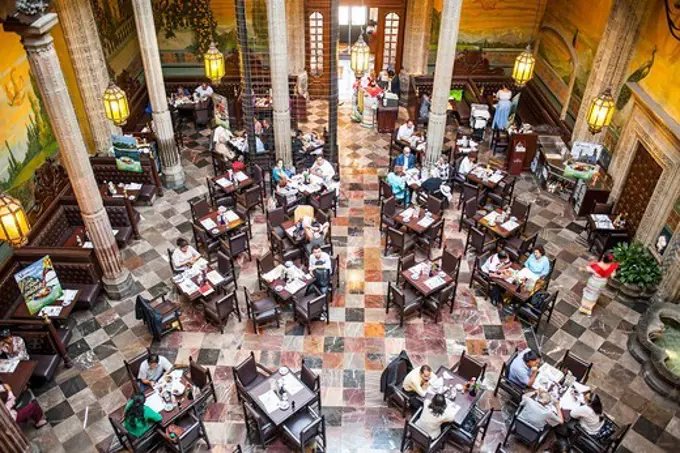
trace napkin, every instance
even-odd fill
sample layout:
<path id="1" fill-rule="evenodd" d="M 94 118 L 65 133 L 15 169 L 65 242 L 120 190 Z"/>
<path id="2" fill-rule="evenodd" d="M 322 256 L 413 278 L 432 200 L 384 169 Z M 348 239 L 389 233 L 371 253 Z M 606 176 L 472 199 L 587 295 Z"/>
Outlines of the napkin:
<path id="1" fill-rule="evenodd" d="M 515 222 L 517 221 L 510 220 L 508 221 L 507 221 L 501 225 L 505 230 L 510 231 L 514 230 L 515 228 L 519 227 L 519 223 Z"/>
<path id="2" fill-rule="evenodd" d="M 498 173 L 494 174 L 489 178 L 490 181 L 494 183 L 498 183 L 500 181 L 504 178 L 504 175 L 502 174 L 496 174 Z"/>
<path id="3" fill-rule="evenodd" d="M 224 176 L 216 181 L 218 185 L 225 188 L 231 186 L 232 184 L 233 183 L 226 178 Z"/>
<path id="4" fill-rule="evenodd" d="M 285 290 L 291 294 L 295 294 L 307 285 L 303 282 L 297 279 L 296 279 L 291 282 L 285 285 Z"/>
<path id="5" fill-rule="evenodd" d="M 445 283 L 445 282 L 442 278 L 438 276 L 435 276 L 430 278 L 424 282 L 427 287 L 431 289 L 435 288 Z"/>
<path id="6" fill-rule="evenodd" d="M 434 223 L 434 219 L 430 217 L 425 216 L 420 220 L 418 221 L 418 225 L 423 227 L 427 227 Z"/>
<path id="7" fill-rule="evenodd" d="M 198 291 L 198 287 L 194 282 L 189 279 L 186 279 L 179 284 L 181 290 L 186 294 L 190 294 L 194 293 Z"/>
<path id="8" fill-rule="evenodd" d="M 237 172 L 235 175 L 235 178 L 240 182 L 242 182 L 248 179 L 248 177 L 245 173 L 241 172 Z"/>
<path id="9" fill-rule="evenodd" d="M 228 210 L 224 215 L 227 221 L 227 222 L 231 223 L 232 222 L 238 221 L 240 218 L 238 215 L 231 210 Z"/>
<path id="10" fill-rule="evenodd" d="M 210 218 L 208 218 L 201 221 L 201 225 L 207 230 L 211 230 L 217 227 L 217 224 Z"/>
<path id="11" fill-rule="evenodd" d="M 212 285 L 218 285 L 222 282 L 224 281 L 224 277 L 218 272 L 214 270 L 209 272 L 206 276 Z"/>
<path id="12" fill-rule="evenodd" d="M 158 413 L 161 413 L 166 405 L 158 392 L 155 392 L 150 395 L 146 397 L 144 404 L 147 407 Z"/>
<path id="13" fill-rule="evenodd" d="M 125 185 L 125 189 L 128 190 L 141 190 L 142 186 L 142 184 L 140 183 L 130 183 Z"/>
<path id="14" fill-rule="evenodd" d="M 303 389 L 303 384 L 295 377 L 290 373 L 289 373 L 283 377 L 284 385 L 285 389 L 290 395 L 294 395 Z"/>
<path id="15" fill-rule="evenodd" d="M 270 390 L 259 396 L 259 398 L 265 408 L 266 412 L 270 414 L 277 410 L 280 400 L 272 390 Z"/>

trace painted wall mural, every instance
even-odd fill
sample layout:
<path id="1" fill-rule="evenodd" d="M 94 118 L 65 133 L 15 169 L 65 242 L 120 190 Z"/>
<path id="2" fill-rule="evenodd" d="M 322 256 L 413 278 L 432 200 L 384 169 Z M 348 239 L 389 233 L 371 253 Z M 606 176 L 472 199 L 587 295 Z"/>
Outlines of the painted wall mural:
<path id="1" fill-rule="evenodd" d="M 38 90 L 34 83 L 24 49 L 17 34 L 0 31 L 0 40 L 3 44 L 3 57 L 0 61 L 0 84 L 3 88 L 0 92 L 0 191 L 5 191 L 19 198 L 27 209 L 33 204 L 33 176 L 35 171 L 44 161 L 48 157 L 54 156 L 58 151 L 57 144 Z"/>

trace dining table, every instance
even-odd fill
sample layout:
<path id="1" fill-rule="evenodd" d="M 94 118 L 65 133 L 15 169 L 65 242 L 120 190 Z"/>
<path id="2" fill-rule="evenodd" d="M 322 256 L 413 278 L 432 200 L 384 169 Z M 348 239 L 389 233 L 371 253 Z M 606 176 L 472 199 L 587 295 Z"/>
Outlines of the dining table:
<path id="1" fill-rule="evenodd" d="M 441 215 L 435 215 L 424 209 L 420 208 L 416 209 L 411 207 L 393 216 L 393 220 L 399 224 L 404 226 L 418 235 L 422 235 L 434 224 L 441 219 Z"/>
<path id="2" fill-rule="evenodd" d="M 135 183 L 126 184 L 120 183 L 115 186 L 116 193 L 112 194 L 107 184 L 100 184 L 98 187 L 102 198 L 127 198 L 133 205 L 137 202 L 141 193 L 142 185 L 143 184 Z"/>
<path id="3" fill-rule="evenodd" d="M 92 242 L 86 234 L 85 226 L 77 226 L 73 228 L 71 233 L 64 243 L 60 246 L 67 247 L 93 249 L 94 247 Z M 117 241 L 118 239 L 117 235 L 121 234 L 119 229 L 112 229 L 114 237 Z M 80 238 L 80 243 L 78 242 L 78 238 Z"/>
<path id="4" fill-rule="evenodd" d="M 500 170 L 494 170 L 478 164 L 466 175 L 466 179 L 471 182 L 489 189 L 494 190 L 507 176 L 507 172 Z"/>
<path id="5" fill-rule="evenodd" d="M 277 428 L 280 426 L 293 415 L 302 410 L 314 400 L 315 395 L 300 379 L 297 375 L 286 368 L 285 366 L 273 373 L 251 389 L 245 390 L 249 397 Z M 287 398 L 285 402 L 279 397 L 276 391 L 277 381 L 283 384 Z"/>
<path id="6" fill-rule="evenodd" d="M 425 403 L 429 403 L 435 395 L 443 393 L 447 396 L 447 405 L 452 405 L 456 412 L 452 423 L 458 426 L 461 426 L 483 394 L 484 390 L 480 388 L 475 395 L 456 390 L 456 385 L 464 386 L 468 380 L 444 366 L 440 366 L 436 373 L 436 381 L 431 381 L 425 397 L 422 398 Z M 455 395 L 451 401 L 451 395 Z"/>
<path id="7" fill-rule="evenodd" d="M 11 318 L 16 319 L 40 319 L 45 315 L 58 326 L 68 323 L 68 319 L 76 304 L 81 290 L 69 289 L 63 288 L 64 295 L 59 299 L 45 306 L 39 311 L 33 314 L 30 313 L 27 306 L 23 301 L 19 303 L 12 314 Z M 57 313 L 57 308 L 60 308 Z"/>
<path id="8" fill-rule="evenodd" d="M 617 216 L 613 214 L 590 214 L 587 218 L 588 225 L 588 229 L 592 232 L 597 233 L 603 233 L 626 232 L 627 230 L 625 226 L 615 226 L 614 222 Z"/>
<path id="9" fill-rule="evenodd" d="M 244 221 L 237 213 L 230 209 L 223 212 L 218 211 L 213 211 L 200 218 L 198 222 L 212 238 L 216 238 L 232 231 L 243 225 Z"/>
<path id="10" fill-rule="evenodd" d="M 289 267 L 284 264 L 278 264 L 274 269 L 261 276 L 270 290 L 280 301 L 287 302 L 303 290 L 307 288 L 316 281 L 315 277 L 311 273 L 307 273 L 292 263 L 288 263 Z M 292 276 L 288 282 L 284 273 L 290 272 Z"/>
<path id="11" fill-rule="evenodd" d="M 212 294 L 225 278 L 216 270 L 212 268 L 204 258 L 200 258 L 193 266 L 182 273 L 173 276 L 173 281 L 179 293 L 187 297 L 190 301 L 194 301 L 200 298 Z"/>
<path id="12" fill-rule="evenodd" d="M 226 195 L 230 195 L 236 192 L 247 188 L 253 185 L 256 182 L 244 172 L 236 172 L 231 179 L 228 173 L 221 174 L 210 178 Z"/>
<path id="13" fill-rule="evenodd" d="M 35 360 L 20 360 L 16 365 L 14 371 L 7 373 L 0 373 L 0 380 L 11 387 L 12 391 L 17 398 L 28 388 L 29 381 L 39 362 Z"/>
<path id="14" fill-rule="evenodd" d="M 430 296 L 453 282 L 453 278 L 441 270 L 431 276 L 432 262 L 426 260 L 406 270 L 402 271 L 402 277 L 424 297 Z"/>
<path id="15" fill-rule="evenodd" d="M 524 222 L 513 217 L 507 218 L 503 223 L 497 221 L 502 214 L 502 210 L 498 208 L 489 212 L 485 210 L 478 211 L 476 215 L 473 218 L 477 224 L 483 226 L 488 231 L 502 239 L 508 239 L 513 237 L 520 233 Z"/>
<path id="16" fill-rule="evenodd" d="M 489 280 L 500 287 L 509 295 L 514 299 L 525 304 L 531 298 L 536 289 L 530 290 L 525 286 L 518 290 L 518 285 L 508 280 L 508 278 L 496 277 L 490 275 Z M 512 271 L 519 272 L 525 267 L 520 264 L 521 263 L 513 262 L 510 268 Z"/>

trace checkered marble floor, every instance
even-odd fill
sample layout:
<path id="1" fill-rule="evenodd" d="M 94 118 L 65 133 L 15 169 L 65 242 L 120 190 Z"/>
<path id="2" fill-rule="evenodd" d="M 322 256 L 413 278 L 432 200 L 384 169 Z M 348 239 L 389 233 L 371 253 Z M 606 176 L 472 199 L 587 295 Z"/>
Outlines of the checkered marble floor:
<path id="1" fill-rule="evenodd" d="M 468 288 L 472 255 L 463 261 L 454 311 L 435 325 L 430 318 L 411 318 L 400 328 L 394 309 L 386 315 L 384 306 L 387 283 L 396 279 L 397 257 L 384 256 L 379 228 L 378 175 L 387 171 L 389 136 L 349 122 L 349 104 L 340 106 L 339 142 L 341 173 L 341 199 L 337 217 L 333 219 L 333 244 L 341 259 L 341 287 L 333 301 L 328 324 L 315 322 L 310 336 L 293 319 L 288 309 L 280 328 L 266 327 L 256 336 L 250 322 L 231 319 L 223 334 L 205 323 L 200 309 L 182 300 L 185 331 L 170 334 L 151 348 L 179 364 L 187 364 L 190 356 L 213 371 L 219 397 L 206 414 L 206 425 L 215 451 L 226 451 L 239 442 L 249 451 L 259 451 L 246 441 L 241 408 L 236 404 L 231 369 L 254 350 L 259 361 L 272 368 L 284 365 L 298 370 L 302 357 L 321 375 L 324 409 L 331 452 L 393 452 L 399 449 L 404 421 L 397 411 L 386 406 L 379 391 L 380 373 L 393 356 L 405 349 L 415 364 L 452 365 L 464 351 L 490 364 L 485 384 L 493 390 L 501 364 L 516 347 L 538 347 L 550 362 L 560 359 L 566 348 L 595 364 L 589 383 L 600 394 L 606 411 L 619 423 L 634 423 L 619 452 L 647 452 L 676 451 L 680 441 L 680 409 L 649 389 L 641 377 L 641 367 L 626 350 L 626 342 L 645 307 L 624 305 L 603 294 L 591 319 L 578 313 L 577 308 L 586 277 L 581 268 L 588 263 L 583 221 L 575 219 L 568 204 L 537 188 L 531 175 L 523 175 L 516 185 L 516 195 L 534 204 L 527 233 L 538 231 L 549 255 L 558 257 L 553 289 L 561 293 L 550 324 L 542 326 L 537 336 L 517 322 L 503 322 L 496 308 Z M 26 428 L 28 434 L 46 453 L 107 451 L 113 435 L 107 416 L 124 405 L 132 391 L 122 360 L 131 358 L 151 344 L 151 337 L 134 313 L 134 298 L 116 302 L 103 297 L 92 310 L 75 313 L 71 321 L 75 335 L 67 349 L 76 366 L 58 371 L 55 381 L 34 391 L 51 424 L 40 430 Z M 212 173 L 208 152 L 209 130 L 187 130 L 183 154 L 187 188 L 179 191 L 169 190 L 150 207 L 142 207 L 141 238 L 122 251 L 123 260 L 136 279 L 137 292 L 149 297 L 165 292 L 175 299 L 166 249 L 179 237 L 191 238 L 189 201 L 206 194 L 205 178 Z M 265 217 L 259 210 L 253 217 L 253 262 L 242 256 L 238 261 L 240 287 L 256 288 L 255 259 L 267 251 Z M 498 409 L 480 451 L 493 451 L 503 438 L 512 413 L 501 392 L 497 398 L 487 390 L 480 404 Z M 449 247 L 462 253 L 465 237 L 458 230 L 459 210 L 447 210 L 445 240 Z M 311 102 L 305 130 L 324 128 L 328 109 L 323 102 Z M 527 451 L 510 438 L 508 451 Z M 266 451 L 289 451 L 282 444 L 276 443 Z"/>

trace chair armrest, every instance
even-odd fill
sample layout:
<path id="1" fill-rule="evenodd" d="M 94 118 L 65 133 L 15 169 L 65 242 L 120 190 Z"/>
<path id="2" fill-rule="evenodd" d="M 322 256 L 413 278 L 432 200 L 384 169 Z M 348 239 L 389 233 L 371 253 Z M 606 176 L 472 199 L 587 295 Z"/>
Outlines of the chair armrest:
<path id="1" fill-rule="evenodd" d="M 260 369 L 269 375 L 271 375 L 275 372 L 258 363 L 256 363 L 256 367 Z M 278 309 L 278 308 L 279 307 L 275 308 Z"/>

